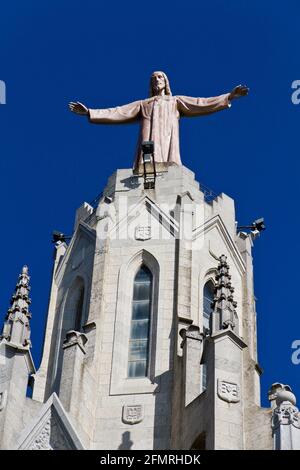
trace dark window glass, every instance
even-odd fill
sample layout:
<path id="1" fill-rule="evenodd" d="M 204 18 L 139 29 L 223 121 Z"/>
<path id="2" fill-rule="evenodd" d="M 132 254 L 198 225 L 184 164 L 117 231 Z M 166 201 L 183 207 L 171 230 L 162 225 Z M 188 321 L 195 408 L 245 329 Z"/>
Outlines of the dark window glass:
<path id="1" fill-rule="evenodd" d="M 148 283 L 144 281 L 139 281 L 134 283 L 134 292 L 133 299 L 137 301 L 149 300 L 149 290 L 151 287 L 152 286 Z"/>
<path id="2" fill-rule="evenodd" d="M 142 266 L 136 275 L 134 280 L 132 308 L 132 317 L 130 331 L 128 366 L 128 377 L 144 377 L 147 375 L 149 348 L 149 338 L 150 324 L 151 308 L 152 286 L 152 273 L 146 266 Z"/>
<path id="3" fill-rule="evenodd" d="M 211 320 L 212 310 L 213 312 L 212 304 L 214 297 L 214 287 L 213 283 L 210 281 L 205 284 L 203 294 L 203 327 L 210 331 L 211 329 Z"/>
<path id="4" fill-rule="evenodd" d="M 148 319 L 149 315 L 149 302 L 148 300 L 144 300 L 142 301 L 134 301 L 133 303 L 132 320 L 147 319 Z"/>
<path id="5" fill-rule="evenodd" d="M 203 327 L 209 335 L 211 332 L 211 327 L 212 315 L 213 309 L 212 304 L 214 297 L 214 284 L 209 280 L 205 285 L 203 291 Z M 207 386 L 207 364 L 204 363 L 202 366 L 202 379 L 201 384 L 202 392 L 206 390 Z"/>

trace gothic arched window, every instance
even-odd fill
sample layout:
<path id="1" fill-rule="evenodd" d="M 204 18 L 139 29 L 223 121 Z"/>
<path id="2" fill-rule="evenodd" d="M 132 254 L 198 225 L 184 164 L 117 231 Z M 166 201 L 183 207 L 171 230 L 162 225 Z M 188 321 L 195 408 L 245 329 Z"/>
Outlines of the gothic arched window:
<path id="1" fill-rule="evenodd" d="M 71 330 L 82 331 L 82 327 L 85 323 L 84 306 L 85 286 L 83 278 L 78 276 L 71 285 L 66 296 L 66 301 L 61 313 L 60 323 L 59 327 L 60 331 L 58 337 L 54 339 L 57 343 L 56 350 L 56 356 L 54 362 L 54 390 L 58 392 L 60 383 L 63 359 L 63 343 L 66 337 L 67 332 Z"/>
<path id="2" fill-rule="evenodd" d="M 210 335 L 211 331 L 211 319 L 213 310 L 212 305 L 212 304 L 214 297 L 214 285 L 212 281 L 208 281 L 205 285 L 203 291 L 203 329 L 205 329 Z"/>
<path id="3" fill-rule="evenodd" d="M 212 315 L 213 309 L 212 304 L 214 297 L 214 285 L 212 281 L 208 281 L 204 286 L 203 293 L 203 332 L 210 335 L 212 332 Z M 202 375 L 201 384 L 201 392 L 205 391 L 207 387 L 207 364 L 203 363 L 201 367 L 201 377 Z"/>
<path id="4" fill-rule="evenodd" d="M 152 285 L 153 277 L 151 271 L 143 264 L 138 271 L 134 279 L 131 322 L 130 331 L 128 365 L 128 377 L 132 378 L 137 377 L 146 377 L 148 372 L 149 352 L 150 325 L 151 315 L 152 293 Z"/>

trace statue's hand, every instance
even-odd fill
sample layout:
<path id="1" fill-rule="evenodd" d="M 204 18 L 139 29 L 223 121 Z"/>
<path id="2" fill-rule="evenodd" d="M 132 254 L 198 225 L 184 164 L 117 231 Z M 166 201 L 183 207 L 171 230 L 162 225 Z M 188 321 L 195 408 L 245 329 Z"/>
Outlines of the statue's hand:
<path id="1" fill-rule="evenodd" d="M 87 107 L 83 104 L 79 102 L 70 102 L 69 105 L 69 109 L 73 112 L 77 114 L 84 115 L 88 115 L 89 111 Z"/>
<path id="2" fill-rule="evenodd" d="M 239 98 L 243 96 L 244 96 L 248 95 L 249 91 L 249 88 L 245 86 L 241 85 L 238 85 L 232 90 L 229 96 L 229 100 L 231 100 Z"/>

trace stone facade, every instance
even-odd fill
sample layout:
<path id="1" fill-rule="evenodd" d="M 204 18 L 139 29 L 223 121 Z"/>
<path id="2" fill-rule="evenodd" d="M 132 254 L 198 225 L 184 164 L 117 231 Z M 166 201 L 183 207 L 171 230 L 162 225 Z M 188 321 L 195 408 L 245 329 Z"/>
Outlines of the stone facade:
<path id="1" fill-rule="evenodd" d="M 261 409 L 256 337 L 256 317 L 251 249 L 253 242 L 253 234 L 237 233 L 234 201 L 223 193 L 209 203 L 190 170 L 182 166 L 167 166 L 157 173 L 155 189 L 144 189 L 143 178 L 128 169 L 118 170 L 110 177 L 107 185 L 94 207 L 85 203 L 77 210 L 73 237 L 68 246 L 64 241 L 56 243 L 50 298 L 41 365 L 36 373 L 31 359 L 27 307 L 23 311 L 23 331 L 14 327 L 20 313 L 9 312 L 0 343 L 0 448 L 42 449 L 243 449 L 299 448 L 299 415 L 294 403 L 287 404 L 292 396 L 285 396 L 274 409 Z M 152 276 L 151 306 L 146 375 L 128 378 L 128 364 L 133 302 L 133 287 L 136 274 L 141 266 L 146 266 Z M 205 283 L 212 283 L 214 294 L 209 328 L 203 314 Z M 29 375 L 33 391 L 32 398 L 25 398 Z M 11 330 L 15 328 L 18 342 L 13 343 Z M 272 394 L 277 397 L 280 387 Z M 25 303 L 27 292 L 22 292 Z"/>

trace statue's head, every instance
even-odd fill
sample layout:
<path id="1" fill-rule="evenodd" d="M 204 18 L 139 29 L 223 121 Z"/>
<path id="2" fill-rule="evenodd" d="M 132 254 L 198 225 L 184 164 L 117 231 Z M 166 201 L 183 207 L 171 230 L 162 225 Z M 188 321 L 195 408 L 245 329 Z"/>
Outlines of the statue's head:
<path id="1" fill-rule="evenodd" d="M 150 97 L 155 96 L 159 94 L 162 89 L 166 95 L 172 95 L 167 75 L 164 72 L 160 71 L 156 71 L 152 73 L 150 81 Z"/>

